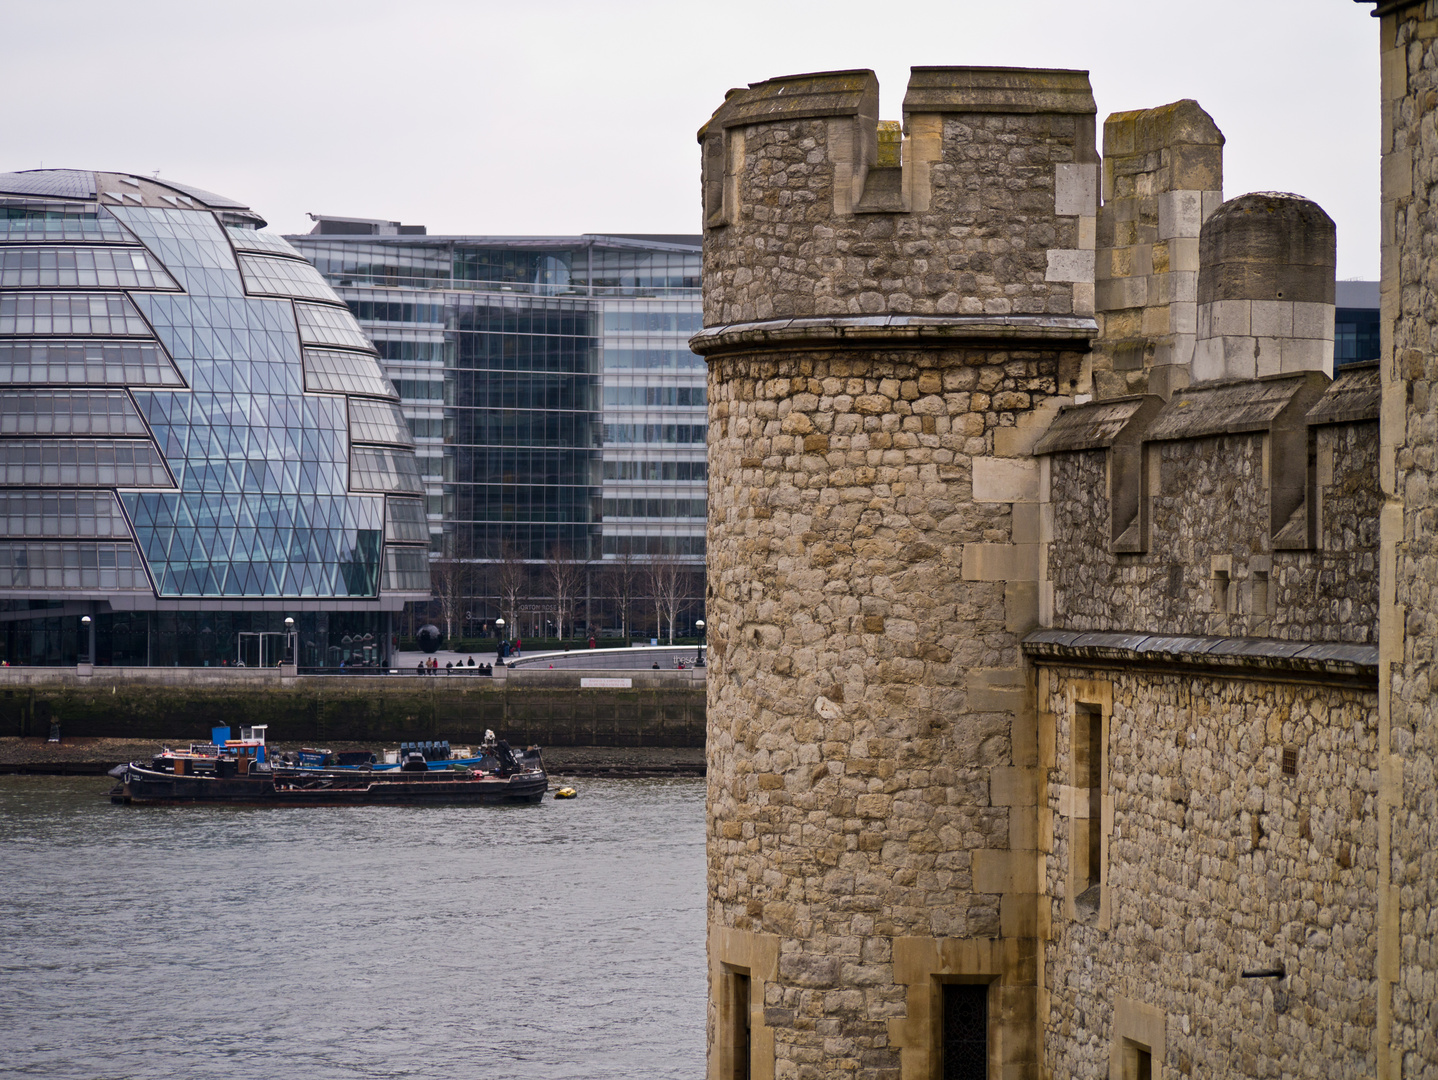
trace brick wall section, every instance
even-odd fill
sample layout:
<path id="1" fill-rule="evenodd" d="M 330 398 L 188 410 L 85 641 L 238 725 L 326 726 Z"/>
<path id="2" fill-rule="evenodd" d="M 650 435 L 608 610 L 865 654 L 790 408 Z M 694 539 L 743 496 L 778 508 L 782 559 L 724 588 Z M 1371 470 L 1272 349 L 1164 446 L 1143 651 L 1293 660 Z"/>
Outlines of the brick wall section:
<path id="1" fill-rule="evenodd" d="M 1143 554 L 1113 554 L 1109 549 L 1105 451 L 1098 450 L 1053 454 L 1049 465 L 1052 530 L 1047 572 L 1053 587 L 1053 626 L 1064 629 L 1270 637 L 1288 640 L 1377 643 L 1378 440 L 1376 423 L 1326 425 L 1315 429 L 1319 460 L 1331 463 L 1321 485 L 1320 547 L 1312 551 L 1274 551 L 1270 541 L 1268 507 L 1263 487 L 1263 436 L 1243 434 L 1152 444 L 1148 451 L 1158 459 L 1158 487 L 1152 491 L 1150 548 Z M 1213 557 L 1224 559 L 1229 572 L 1227 608 L 1216 590 Z M 1260 609 L 1254 571 L 1268 572 L 1268 607 Z"/>
<path id="2" fill-rule="evenodd" d="M 1438 285 L 1432 250 L 1438 219 L 1431 193 L 1438 182 L 1438 153 L 1434 152 L 1438 97 L 1438 3 L 1383 3 L 1380 36 L 1383 105 L 1382 312 L 1383 445 L 1382 476 L 1386 495 L 1382 531 L 1384 584 L 1381 639 L 1381 736 L 1386 754 L 1380 810 L 1380 977 L 1380 1038 L 1387 1026 L 1390 1052 L 1379 1061 L 1381 1077 L 1438 1076 L 1438 783 L 1438 710 L 1435 706 L 1435 652 L 1438 648 L 1438 358 L 1432 333 L 1438 320 L 1431 299 Z"/>
<path id="3" fill-rule="evenodd" d="M 1124 1033 L 1114 1029 L 1117 999 L 1145 1002 L 1166 1014 L 1164 1052 L 1154 1054 L 1155 1075 L 1368 1077 L 1374 1074 L 1377 835 L 1376 693 L 1322 686 L 1052 668 L 1041 672 L 1042 709 L 1050 715 L 1049 808 L 1056 825 L 1046 871 L 1051 904 L 1051 937 L 1045 948 L 1046 1076 L 1106 1076 L 1112 1047 Z M 1107 834 L 1107 903 L 1114 931 L 1072 917 L 1067 906 L 1069 843 L 1062 793 L 1071 780 L 1074 698 L 1095 683 L 1111 685 L 1112 709 L 1108 724 L 1108 781 L 1114 804 Z M 1285 979 L 1241 979 L 1241 971 L 1282 965 Z M 1298 750 L 1297 776 L 1282 775 L 1284 747 Z"/>

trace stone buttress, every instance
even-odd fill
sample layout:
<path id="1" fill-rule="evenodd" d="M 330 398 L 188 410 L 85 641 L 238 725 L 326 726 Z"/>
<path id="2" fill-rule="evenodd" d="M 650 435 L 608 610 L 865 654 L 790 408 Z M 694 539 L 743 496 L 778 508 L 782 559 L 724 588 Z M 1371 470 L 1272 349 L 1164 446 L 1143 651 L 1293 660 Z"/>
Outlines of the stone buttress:
<path id="1" fill-rule="evenodd" d="M 1086 72 L 916 67 L 905 98 L 901 143 L 877 118 L 878 82 L 868 70 L 791 76 L 732 91 L 702 132 L 706 328 L 691 343 L 710 363 L 708 839 L 711 1077 L 937 1077 L 944 1048 L 982 1046 L 989 1077 L 1036 1077 L 1042 950 L 1048 907 L 1040 904 L 1048 807 L 1041 807 L 1034 682 L 1019 642 L 1039 621 L 1040 473 L 1031 449 L 1062 403 L 1087 390 L 1098 188 L 1093 100 Z"/>

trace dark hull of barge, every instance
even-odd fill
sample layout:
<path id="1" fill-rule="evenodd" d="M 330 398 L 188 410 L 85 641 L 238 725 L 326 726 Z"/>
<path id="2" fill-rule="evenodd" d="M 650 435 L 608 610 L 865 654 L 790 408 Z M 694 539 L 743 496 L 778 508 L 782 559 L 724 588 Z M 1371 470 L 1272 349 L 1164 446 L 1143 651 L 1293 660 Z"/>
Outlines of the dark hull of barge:
<path id="1" fill-rule="evenodd" d="M 279 776 L 226 777 L 174 775 L 131 766 L 110 794 L 112 803 L 138 805 L 168 805 L 191 804 L 254 806 L 437 806 L 490 805 L 540 802 L 549 788 L 545 773 L 520 773 L 503 780 L 497 777 L 452 779 L 438 773 L 405 774 L 383 779 L 352 774 L 337 777 Z"/>

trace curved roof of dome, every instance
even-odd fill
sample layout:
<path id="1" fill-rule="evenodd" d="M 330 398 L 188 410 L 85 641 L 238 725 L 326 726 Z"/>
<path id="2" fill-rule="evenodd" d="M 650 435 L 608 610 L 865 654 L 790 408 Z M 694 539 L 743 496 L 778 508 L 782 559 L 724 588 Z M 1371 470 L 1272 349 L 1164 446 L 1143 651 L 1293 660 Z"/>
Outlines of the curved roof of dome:
<path id="1" fill-rule="evenodd" d="M 79 199 L 96 199 L 97 187 L 94 172 L 68 169 L 39 169 L 0 174 L 0 194 Z M 210 209 L 223 210 L 249 210 L 248 204 L 189 185 L 145 175 L 120 173 L 129 176 L 173 190 L 194 199 Z"/>
<path id="2" fill-rule="evenodd" d="M 79 199 L 93 199 L 96 195 L 96 186 L 93 173 L 87 171 L 51 169 L 0 174 L 0 193 Z"/>

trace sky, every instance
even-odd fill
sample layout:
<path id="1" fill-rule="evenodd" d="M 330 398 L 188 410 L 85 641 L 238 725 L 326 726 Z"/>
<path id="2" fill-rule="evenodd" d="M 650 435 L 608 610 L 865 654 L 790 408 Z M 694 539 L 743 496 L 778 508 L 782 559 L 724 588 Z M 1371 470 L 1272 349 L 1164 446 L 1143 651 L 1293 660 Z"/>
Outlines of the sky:
<path id="1" fill-rule="evenodd" d="M 252 206 L 281 232 L 308 232 L 310 212 L 422 223 L 434 234 L 698 233 L 699 163 L 695 134 L 731 87 L 804 71 L 873 68 L 881 83 L 881 118 L 897 120 L 910 65 L 991 65 L 1089 69 L 1100 115 L 1194 97 L 1225 133 L 1225 195 L 1280 189 L 1314 198 L 1338 223 L 1338 278 L 1376 278 L 1378 272 L 1379 124 L 1377 25 L 1367 6 L 1344 0 L 946 0 L 889 4 L 843 0 L 721 0 L 717 2 L 417 0 L 0 0 L 0 171 L 59 166 L 155 174 L 231 196 Z"/>

